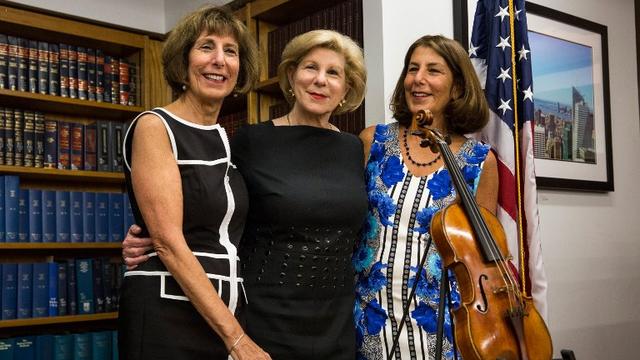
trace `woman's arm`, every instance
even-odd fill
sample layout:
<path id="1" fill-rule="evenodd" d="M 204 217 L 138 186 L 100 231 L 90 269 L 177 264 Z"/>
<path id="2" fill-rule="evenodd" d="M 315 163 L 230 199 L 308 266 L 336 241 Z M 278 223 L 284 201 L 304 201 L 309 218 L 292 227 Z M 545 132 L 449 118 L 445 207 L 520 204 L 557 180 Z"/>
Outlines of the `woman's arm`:
<path id="1" fill-rule="evenodd" d="M 497 161 L 493 153 L 490 150 L 484 162 L 480 179 L 476 195 L 477 204 L 491 211 L 495 216 L 497 209 L 497 203 L 499 187 L 499 183 L 497 165 Z"/>
<path id="2" fill-rule="evenodd" d="M 139 120 L 134 134 L 132 150 L 132 183 L 138 205 L 149 231 L 155 249 L 160 259 L 174 277 L 190 301 L 211 327 L 221 338 L 228 349 L 232 348 L 236 339 L 240 339 L 244 332 L 241 327 L 220 297 L 207 277 L 202 267 L 190 250 L 182 233 L 183 203 L 180 173 L 173 155 L 165 127 L 160 119 L 152 115 L 148 115 Z M 266 354 L 249 339 L 245 337 L 234 349 L 235 356 L 239 358 L 258 358 L 269 358 Z"/>

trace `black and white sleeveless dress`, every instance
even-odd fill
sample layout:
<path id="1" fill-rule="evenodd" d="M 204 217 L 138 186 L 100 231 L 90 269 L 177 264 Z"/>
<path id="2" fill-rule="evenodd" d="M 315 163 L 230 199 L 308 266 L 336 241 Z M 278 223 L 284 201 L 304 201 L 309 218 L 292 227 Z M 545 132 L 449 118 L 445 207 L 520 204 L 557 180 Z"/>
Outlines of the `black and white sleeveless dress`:
<path id="1" fill-rule="evenodd" d="M 133 134 L 139 118 L 145 114 L 154 114 L 162 119 L 172 146 L 172 151 L 179 168 L 182 183 L 183 203 L 183 232 L 188 245 L 201 264 L 218 293 L 229 308 L 243 324 L 242 310 L 246 300 L 239 270 L 237 246 L 241 237 L 248 207 L 248 197 L 244 181 L 231 162 L 229 143 L 224 129 L 218 125 L 202 126 L 182 119 L 161 107 L 141 114 L 132 122 L 124 138 L 125 176 L 135 220 L 143 229 L 144 235 L 149 236 L 138 206 L 131 182 L 131 155 Z M 149 260 L 131 271 L 126 271 L 121 292 L 119 319 L 119 359 L 227 359 L 228 355 L 223 342 L 199 314 L 156 254 L 152 252 Z"/>

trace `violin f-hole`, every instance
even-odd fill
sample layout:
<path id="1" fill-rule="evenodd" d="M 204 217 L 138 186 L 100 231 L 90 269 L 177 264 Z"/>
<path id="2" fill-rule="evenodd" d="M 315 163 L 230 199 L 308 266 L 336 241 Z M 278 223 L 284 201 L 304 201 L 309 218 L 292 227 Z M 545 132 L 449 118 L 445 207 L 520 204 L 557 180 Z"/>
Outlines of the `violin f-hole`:
<path id="1" fill-rule="evenodd" d="M 480 304 L 476 305 L 477 310 L 481 312 L 482 313 L 486 313 L 488 309 L 488 303 L 483 282 L 484 281 L 488 279 L 488 276 L 487 276 L 483 274 L 479 277 L 478 285 L 479 283 L 480 292 L 482 299 L 483 304 Z"/>

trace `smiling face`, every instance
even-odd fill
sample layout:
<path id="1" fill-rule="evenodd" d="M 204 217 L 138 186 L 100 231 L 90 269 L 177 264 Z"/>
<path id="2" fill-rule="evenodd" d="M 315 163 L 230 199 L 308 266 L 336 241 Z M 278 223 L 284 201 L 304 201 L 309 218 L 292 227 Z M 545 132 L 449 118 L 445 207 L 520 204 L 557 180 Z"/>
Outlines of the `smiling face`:
<path id="1" fill-rule="evenodd" d="M 405 96 L 408 108 L 413 115 L 419 110 L 430 110 L 434 116 L 434 121 L 444 125 L 444 111 L 449 102 L 453 99 L 453 74 L 443 57 L 438 54 L 432 49 L 428 47 L 420 46 L 414 50 L 407 68 L 407 73 L 404 79 L 404 86 Z"/>
<path id="2" fill-rule="evenodd" d="M 208 34 L 204 31 L 197 39 L 189 52 L 188 81 L 187 92 L 204 102 L 208 103 L 212 103 L 222 102 L 223 99 L 232 92 L 237 82 L 239 70 L 239 45 L 233 36 L 226 35 Z"/>
<path id="3" fill-rule="evenodd" d="M 344 98 L 347 92 L 347 87 L 345 73 L 345 60 L 344 56 L 332 50 L 324 48 L 314 48 L 298 63 L 296 67 L 291 69 L 289 73 L 289 82 L 295 94 L 295 101 L 294 108 L 307 114 L 307 116 L 329 116 Z"/>

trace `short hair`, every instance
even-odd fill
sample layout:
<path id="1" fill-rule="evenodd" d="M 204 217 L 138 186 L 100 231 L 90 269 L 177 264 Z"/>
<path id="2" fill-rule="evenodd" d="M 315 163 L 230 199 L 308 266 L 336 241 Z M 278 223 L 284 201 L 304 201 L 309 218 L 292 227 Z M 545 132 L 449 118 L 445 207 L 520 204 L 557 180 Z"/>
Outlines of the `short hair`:
<path id="1" fill-rule="evenodd" d="M 180 95 L 184 92 L 183 85 L 187 84 L 188 78 L 189 53 L 195 42 L 203 31 L 213 34 L 233 36 L 239 45 L 239 53 L 240 67 L 235 91 L 245 93 L 252 89 L 257 82 L 259 76 L 258 53 L 256 42 L 244 24 L 240 21 L 226 8 L 206 5 L 187 15 L 179 21 L 170 33 L 165 42 L 162 52 L 162 60 L 164 77 L 174 92 Z"/>
<path id="2" fill-rule="evenodd" d="M 365 96 L 366 78 L 366 70 L 362 50 L 358 44 L 347 36 L 332 30 L 313 30 L 297 36 L 287 43 L 283 51 L 281 61 L 278 67 L 278 78 L 280 87 L 289 104 L 294 104 L 295 98 L 289 93 L 292 87 L 289 82 L 288 71 L 297 66 L 308 53 L 317 48 L 323 48 L 332 50 L 345 57 L 345 79 L 348 89 L 343 106 L 336 108 L 334 114 L 344 113 L 354 110 L 360 106 Z"/>
<path id="3" fill-rule="evenodd" d="M 411 57 L 415 49 L 419 47 L 424 47 L 432 49 L 444 59 L 453 75 L 453 87 L 461 94 L 456 98 L 452 99 L 446 107 L 444 113 L 445 121 L 448 131 L 458 134 L 468 134 L 482 129 L 488 121 L 489 109 L 484 94 L 473 66 L 464 48 L 456 41 L 440 35 L 427 35 L 416 40 L 409 48 L 405 56 L 403 70 L 397 82 L 390 104 L 390 108 L 393 113 L 393 117 L 403 126 L 409 126 L 412 118 L 405 96 L 404 83 Z"/>

